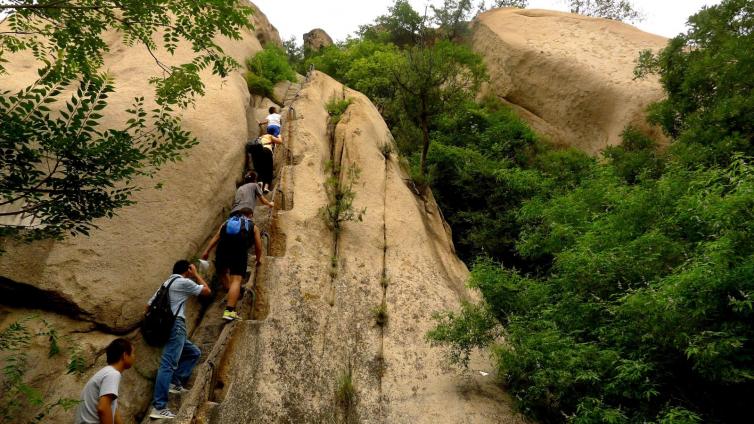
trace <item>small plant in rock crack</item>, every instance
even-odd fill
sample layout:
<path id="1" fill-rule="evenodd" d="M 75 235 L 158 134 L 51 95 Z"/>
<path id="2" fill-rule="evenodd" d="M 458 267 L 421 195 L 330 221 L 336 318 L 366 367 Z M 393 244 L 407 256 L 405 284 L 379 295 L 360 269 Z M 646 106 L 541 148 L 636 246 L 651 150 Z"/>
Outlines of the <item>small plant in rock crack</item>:
<path id="1" fill-rule="evenodd" d="M 325 182 L 324 185 L 328 198 L 328 204 L 320 209 L 320 213 L 323 218 L 330 229 L 334 231 L 337 236 L 342 229 L 342 223 L 349 221 L 362 221 L 363 217 L 366 212 L 366 208 L 359 210 L 354 209 L 353 203 L 356 195 L 352 188 L 358 183 L 360 172 L 359 168 L 355 165 L 350 165 L 343 174 L 339 166 L 334 166 L 332 162 L 328 162 L 326 169 L 331 170 L 330 175 Z"/>
<path id="2" fill-rule="evenodd" d="M 384 303 L 374 309 L 373 313 L 375 321 L 378 326 L 383 327 L 387 324 L 388 320 L 388 314 L 387 307 Z"/>
<path id="3" fill-rule="evenodd" d="M 350 98 L 342 100 L 338 100 L 335 96 L 328 101 L 326 105 L 326 109 L 330 117 L 333 124 L 337 124 L 340 120 L 342 116 L 354 100 Z"/>
<path id="4" fill-rule="evenodd" d="M 353 381 L 351 366 L 350 363 L 348 367 L 343 373 L 338 376 L 335 396 L 338 403 L 343 407 L 345 411 L 349 411 L 354 407 L 356 399 L 356 390 Z"/>
<path id="5" fill-rule="evenodd" d="M 380 283 L 382 288 L 385 289 L 389 286 L 390 282 L 390 278 L 386 275 L 382 275 Z"/>
<path id="6" fill-rule="evenodd" d="M 336 278 L 338 274 L 338 260 L 337 256 L 332 256 L 330 266 L 331 264 L 330 270 L 330 274 L 331 278 Z"/>
<path id="7" fill-rule="evenodd" d="M 36 414 L 29 422 L 42 422 L 55 408 L 60 407 L 67 411 L 76 406 L 79 402 L 73 399 L 61 398 L 53 402 L 46 400 L 41 390 L 31 386 L 24 380 L 29 367 L 29 350 L 36 339 L 45 339 L 48 344 L 48 358 L 53 358 L 61 354 L 65 348 L 61 344 L 61 338 L 55 328 L 48 322 L 35 315 L 31 315 L 20 319 L 12 323 L 0 332 L 0 354 L 3 358 L 2 369 L 2 380 L 0 393 L 0 422 L 11 422 L 21 419 L 20 415 L 28 415 L 31 410 Z M 85 363 L 77 346 L 73 345 L 70 349 L 72 357 L 68 369 L 69 373 L 80 374 L 85 368 Z M 62 340 L 72 344 L 71 339 L 63 336 Z M 76 366 L 72 372 L 70 364 L 75 362 Z"/>

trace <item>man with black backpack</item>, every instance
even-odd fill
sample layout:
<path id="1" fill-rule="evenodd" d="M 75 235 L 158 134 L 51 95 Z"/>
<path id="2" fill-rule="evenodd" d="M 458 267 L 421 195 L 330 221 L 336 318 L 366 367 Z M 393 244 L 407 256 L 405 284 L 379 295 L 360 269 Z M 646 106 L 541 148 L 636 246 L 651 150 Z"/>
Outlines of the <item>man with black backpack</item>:
<path id="1" fill-rule="evenodd" d="M 173 273 L 147 303 L 147 313 L 142 330 L 146 341 L 153 345 L 165 343 L 155 382 L 153 406 L 149 417 L 155 419 L 173 419 L 176 415 L 167 408 L 169 392 L 180 394 L 186 391 L 183 387 L 187 382 L 201 354 L 200 349 L 188 340 L 185 319 L 185 304 L 191 296 L 207 296 L 211 294 L 211 289 L 192 264 L 185 260 L 180 260 L 173 266 Z M 165 328 L 170 328 L 169 333 Z"/>
<path id="2" fill-rule="evenodd" d="M 216 272 L 224 286 L 228 291 L 227 302 L 222 318 L 228 321 L 237 320 L 241 318 L 236 311 L 236 306 L 240 296 L 241 283 L 246 273 L 248 261 L 248 251 L 252 243 L 255 243 L 256 264 L 261 263 L 261 238 L 259 229 L 252 220 L 253 210 L 249 207 L 242 207 L 238 210 L 234 210 L 228 220 L 222 224 L 202 256 L 204 260 L 208 259 L 211 251 L 217 246 L 215 265 Z"/>

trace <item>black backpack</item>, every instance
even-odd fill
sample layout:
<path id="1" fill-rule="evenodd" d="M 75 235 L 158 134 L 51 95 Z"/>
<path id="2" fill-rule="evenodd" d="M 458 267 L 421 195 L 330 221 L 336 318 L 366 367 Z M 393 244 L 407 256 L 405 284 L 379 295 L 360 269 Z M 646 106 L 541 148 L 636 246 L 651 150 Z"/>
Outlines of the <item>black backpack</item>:
<path id="1" fill-rule="evenodd" d="M 174 277 L 167 285 L 163 284 L 160 288 L 149 306 L 141 326 L 141 332 L 146 343 L 152 346 L 159 347 L 164 345 L 168 340 L 177 315 L 172 313 L 170 302 L 169 290 L 174 281 L 180 277 Z M 180 311 L 181 304 L 177 310 Z"/>

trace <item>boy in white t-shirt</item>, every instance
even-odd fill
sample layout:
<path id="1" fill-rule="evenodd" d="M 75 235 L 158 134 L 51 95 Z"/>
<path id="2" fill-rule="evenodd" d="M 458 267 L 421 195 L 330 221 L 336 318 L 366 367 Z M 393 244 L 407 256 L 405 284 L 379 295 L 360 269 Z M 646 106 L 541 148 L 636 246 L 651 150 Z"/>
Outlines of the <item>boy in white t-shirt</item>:
<path id="1" fill-rule="evenodd" d="M 124 422 L 118 410 L 119 385 L 122 372 L 132 367 L 135 361 L 135 353 L 133 345 L 125 339 L 119 338 L 112 341 L 106 349 L 106 354 L 108 366 L 104 367 L 91 377 L 84 387 L 81 393 L 80 403 L 75 414 L 75 424 L 120 424 Z"/>
<path id="2" fill-rule="evenodd" d="M 264 121 L 259 122 L 260 125 L 267 125 L 266 129 L 266 133 L 271 135 L 275 137 L 279 137 L 282 141 L 281 131 L 282 125 L 282 116 L 278 112 L 277 108 L 273 106 L 269 108 L 269 114 Z"/>

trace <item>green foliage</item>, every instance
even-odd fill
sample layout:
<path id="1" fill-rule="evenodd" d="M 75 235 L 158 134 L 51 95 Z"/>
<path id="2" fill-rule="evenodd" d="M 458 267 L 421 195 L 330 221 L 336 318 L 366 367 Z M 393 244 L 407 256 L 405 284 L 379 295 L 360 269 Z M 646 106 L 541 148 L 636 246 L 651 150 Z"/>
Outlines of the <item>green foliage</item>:
<path id="1" fill-rule="evenodd" d="M 751 46 L 754 41 L 754 5 L 748 0 L 725 0 L 719 5 L 706 8 L 689 19 L 690 30 L 672 39 L 666 48 L 656 55 L 648 51 L 643 53 L 636 71 L 637 77 L 652 73 L 658 74 L 668 98 L 653 105 L 650 110 L 650 120 L 662 126 L 666 133 L 676 140 L 674 148 L 679 158 L 691 166 L 702 164 L 726 164 L 735 152 L 743 152 L 748 155 L 754 155 L 754 93 L 752 95 L 754 51 Z"/>
<path id="2" fill-rule="evenodd" d="M 452 312 L 436 313 L 432 316 L 437 322 L 437 326 L 426 335 L 427 340 L 434 346 L 443 345 L 450 345 L 449 358 L 452 364 L 468 367 L 471 353 L 473 349 L 486 347 L 493 343 L 501 334 L 500 325 L 486 308 L 472 304 L 464 302 L 459 313 Z"/>
<path id="3" fill-rule="evenodd" d="M 4 124 L 0 127 L 0 142 L 5 153 L 0 158 L 0 166 L 4 170 L 3 183 L 0 189 L 0 205 L 9 205 L 12 210 L 5 215 L 17 215 L 21 220 L 18 227 L 2 227 L 5 234 L 21 233 L 26 240 L 61 236 L 65 233 L 88 235 L 97 218 L 113 216 L 116 209 L 132 204 L 130 197 L 138 188 L 134 186 L 134 179 L 151 175 L 164 163 L 179 159 L 182 151 L 196 144 L 196 140 L 180 127 L 180 120 L 172 115 L 172 109 L 166 104 L 150 111 L 146 111 L 143 97 L 135 99 L 132 107 L 126 111 L 129 118 L 120 129 L 101 129 L 100 124 L 107 110 L 107 96 L 114 91 L 114 81 L 107 75 L 85 76 L 77 83 L 72 78 L 55 79 L 52 70 L 47 70 L 33 85 L 13 94 L 6 92 L 0 93 L 0 115 Z M 59 114 L 50 110 L 53 104 L 61 107 Z M 73 91 L 66 100 L 62 97 L 67 90 Z"/>
<path id="4" fill-rule="evenodd" d="M 611 161 L 618 175 L 629 184 L 633 184 L 642 179 L 659 177 L 662 173 L 664 165 L 664 158 L 657 151 L 657 143 L 653 140 L 636 129 L 629 126 L 622 135 L 623 143 L 618 146 L 613 146 L 609 147 L 603 152 L 605 157 Z"/>
<path id="5" fill-rule="evenodd" d="M 373 314 L 375 322 L 378 326 L 383 327 L 387 324 L 389 316 L 387 309 L 387 304 L 383 303 L 377 307 L 373 309 Z"/>
<path id="6" fill-rule="evenodd" d="M 249 71 L 246 71 L 245 76 L 246 81 L 250 93 L 261 96 L 269 98 L 273 98 L 274 85 L 271 81 L 263 77 Z"/>
<path id="7" fill-rule="evenodd" d="M 468 144 L 445 140 L 432 146 L 438 157 L 436 166 L 440 196 L 453 190 L 444 180 L 465 179 L 463 160 L 473 164 L 475 185 L 495 201 L 469 206 L 468 226 L 482 222 L 481 212 L 498 206 L 503 212 L 467 234 L 476 236 L 504 221 L 510 226 L 496 234 L 512 235 L 512 250 L 475 263 L 469 284 L 481 291 L 485 302 L 472 308 L 495 317 L 491 324 L 465 311 L 444 314 L 429 339 L 450 347 L 451 357 L 457 360 L 474 347 L 491 346 L 504 381 L 524 412 L 541 422 L 605 423 L 655 423 L 747 422 L 749 400 L 754 394 L 754 299 L 754 167 L 752 160 L 749 98 L 753 99 L 747 63 L 751 63 L 752 10 L 750 2 L 727 0 L 692 17 L 692 30 L 673 40 L 659 56 L 643 55 L 639 72 L 658 71 L 670 97 L 652 108 L 654 117 L 674 139 L 669 151 L 658 151 L 655 142 L 631 127 L 625 130 L 622 145 L 605 149 L 605 161 L 597 163 L 570 152 L 518 145 L 498 156 L 470 154 Z M 498 198 L 484 183 L 494 170 L 507 177 L 500 190 L 523 189 Z M 493 338 L 469 340 L 472 335 L 483 334 L 495 324 L 504 327 L 504 343 Z M 481 113 L 468 113 L 464 121 L 476 128 L 486 121 Z M 446 215 L 451 223 L 462 213 L 456 210 Z M 442 199 L 443 209 L 454 206 L 452 200 Z M 463 221 L 453 223 L 454 234 Z M 503 203 L 510 196 L 519 201 Z"/>
<path id="8" fill-rule="evenodd" d="M 625 0 L 568 0 L 571 12 L 579 14 L 629 22 L 635 22 L 643 20 L 643 16 L 641 12 L 637 10 L 631 1 Z"/>
<path id="9" fill-rule="evenodd" d="M 12 323 L 6 328 L 0 332 L 0 354 L 3 358 L 2 377 L 0 384 L 2 391 L 0 398 L 0 417 L 5 421 L 11 422 L 22 414 L 27 415 L 32 411 L 36 414 L 31 422 L 44 422 L 44 418 L 50 414 L 56 408 L 60 407 L 67 411 L 79 404 L 78 400 L 62 398 L 52 402 L 45 399 L 41 388 L 33 387 L 26 383 L 24 378 L 29 367 L 28 351 L 35 339 L 42 339 L 47 341 L 49 348 L 48 357 L 52 358 L 62 353 L 58 332 L 50 323 L 35 316 L 27 316 L 20 320 Z M 74 345 L 69 349 L 73 352 L 79 352 L 78 347 Z M 35 331 L 30 325 L 36 324 L 42 329 Z M 65 339 L 72 345 L 70 338 Z"/>
<path id="10" fill-rule="evenodd" d="M 268 97 L 272 97 L 274 86 L 278 83 L 285 80 L 295 82 L 297 78 L 295 72 L 291 66 L 287 52 L 276 45 L 268 44 L 263 50 L 257 53 L 246 61 L 248 71 L 246 75 L 247 84 L 251 93 L 257 95 Z"/>
<path id="11" fill-rule="evenodd" d="M 332 97 L 327 103 L 325 107 L 331 120 L 331 123 L 335 125 L 339 122 L 345 112 L 352 103 L 354 101 L 351 98 L 339 100 L 335 97 Z"/>
<path id="12" fill-rule="evenodd" d="M 344 222 L 355 221 L 362 221 L 363 217 L 366 212 L 366 208 L 357 211 L 352 204 L 357 194 L 352 190 L 358 182 L 360 175 L 360 169 L 354 164 L 350 165 L 343 173 L 339 167 L 328 161 L 327 168 L 331 175 L 325 181 L 324 186 L 328 199 L 328 204 L 320 209 L 320 214 L 323 218 L 328 226 L 336 235 L 340 234 Z"/>
<path id="13" fill-rule="evenodd" d="M 353 380 L 352 370 L 350 364 L 349 364 L 348 368 L 337 377 L 335 396 L 336 400 L 347 413 L 352 410 L 355 405 L 356 399 L 356 389 Z"/>
<path id="14" fill-rule="evenodd" d="M 396 0 L 394 4 L 389 8 L 387 14 L 378 17 L 372 25 L 367 25 L 360 27 L 359 36 L 365 40 L 381 43 L 390 43 L 402 47 L 415 45 L 419 43 L 429 30 L 428 27 L 428 17 L 420 15 L 411 5 L 408 0 Z"/>
<path id="15" fill-rule="evenodd" d="M 291 36 L 288 40 L 283 41 L 283 48 L 286 53 L 288 58 L 288 62 L 292 67 L 293 69 L 298 70 L 299 73 L 304 74 L 307 72 L 303 69 L 300 69 L 303 65 L 305 57 L 304 53 L 305 54 L 303 46 L 299 44 L 295 36 Z"/>
<path id="16" fill-rule="evenodd" d="M 446 111 L 452 110 L 475 96 L 482 82 L 487 78 L 486 69 L 480 56 L 472 51 L 469 47 L 446 41 L 440 41 L 430 46 L 415 46 L 405 50 L 402 61 L 397 62 L 395 67 L 391 70 L 397 87 L 396 94 L 396 102 L 400 105 L 402 114 L 406 120 L 421 129 L 422 137 L 419 171 L 424 177 L 427 172 L 427 158 L 430 142 L 430 131 L 435 119 Z"/>
<path id="17" fill-rule="evenodd" d="M 3 153 L 0 163 L 3 179 L 0 189 L 0 206 L 4 206 L 4 216 L 16 225 L 0 227 L 0 236 L 19 236 L 25 239 L 58 238 L 66 234 L 88 234 L 97 218 L 112 217 L 117 209 L 130 204 L 137 177 L 151 176 L 166 162 L 178 159 L 195 141 L 180 125 L 180 121 L 171 108 L 189 106 L 196 96 L 205 93 L 199 74 L 205 71 L 224 77 L 239 65 L 213 41 L 219 35 L 239 40 L 243 28 L 250 28 L 251 8 L 239 6 L 235 0 L 220 0 L 199 3 L 185 0 L 159 0 L 147 2 L 92 1 L 40 2 L 14 1 L 4 3 L 6 31 L 0 34 L 0 75 L 8 72 L 4 65 L 15 52 L 30 51 L 37 61 L 39 80 L 16 92 L 0 92 L 0 147 Z M 111 49 L 105 39 L 109 33 L 120 33 L 126 46 L 141 46 L 150 53 L 161 73 L 149 79 L 155 88 L 156 109 L 146 111 L 144 97 L 136 98 L 124 122 L 108 121 L 108 129 L 102 126 L 107 111 L 107 99 L 116 86 L 111 77 L 103 74 L 104 56 Z M 181 42 L 190 46 L 194 53 L 185 63 L 166 64 L 160 56 L 173 56 Z"/>

